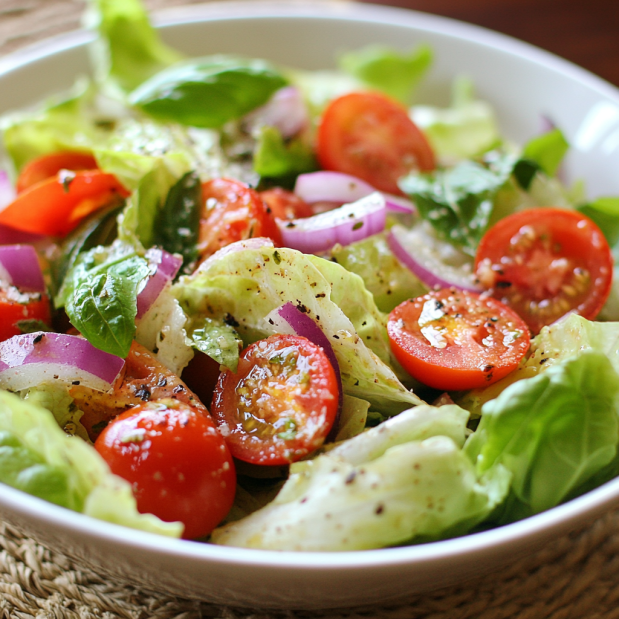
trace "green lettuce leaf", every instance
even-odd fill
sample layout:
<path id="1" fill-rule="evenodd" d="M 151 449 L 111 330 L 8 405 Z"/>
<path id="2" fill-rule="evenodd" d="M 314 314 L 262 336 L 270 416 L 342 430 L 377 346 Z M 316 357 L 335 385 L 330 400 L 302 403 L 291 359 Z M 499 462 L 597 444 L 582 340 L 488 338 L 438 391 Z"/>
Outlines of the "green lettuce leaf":
<path id="1" fill-rule="evenodd" d="M 190 330 L 189 335 L 194 347 L 208 356 L 221 365 L 227 368 L 233 372 L 237 371 L 239 355 L 243 343 L 232 326 L 208 317 L 204 317 L 197 321 L 197 326 Z"/>
<path id="2" fill-rule="evenodd" d="M 270 64 L 263 60 L 239 58 L 230 56 L 212 56 L 183 62 L 157 73 L 130 94 L 129 102 L 160 121 L 169 121 L 192 126 L 218 129 L 229 121 L 238 119 L 267 102 L 274 92 L 287 84 L 287 80 Z"/>
<path id="3" fill-rule="evenodd" d="M 578 207 L 578 210 L 595 222 L 599 227 L 611 247 L 615 246 L 619 240 L 619 197 L 600 197 Z"/>
<path id="4" fill-rule="evenodd" d="M 51 413 L 43 408 L 22 400 L 17 396 L 0 390 L 0 481 L 67 508 L 110 522 L 168 536 L 179 537 L 182 532 L 182 523 L 164 523 L 153 515 L 138 513 L 130 485 L 122 479 L 111 474 L 106 464 L 93 447 L 78 439 L 67 436 L 57 425 Z"/>
<path id="5" fill-rule="evenodd" d="M 534 162 L 543 172 L 549 176 L 555 175 L 564 157 L 569 149 L 569 144 L 562 132 L 558 129 L 554 129 L 544 134 L 536 137 L 530 140 L 525 146 L 522 153 L 522 159 Z"/>
<path id="6" fill-rule="evenodd" d="M 151 25 L 145 8 L 139 0 L 90 0 L 89 8 L 85 16 L 86 25 L 97 31 L 98 35 L 93 47 L 93 57 L 96 74 L 101 81 L 110 81 L 125 91 L 132 90 L 156 73 L 183 58 L 181 54 L 167 46 L 162 42 L 157 32 Z"/>
<path id="7" fill-rule="evenodd" d="M 410 104 L 415 88 L 427 72 L 433 62 L 433 53 L 430 46 L 423 44 L 413 50 L 404 53 L 392 48 L 376 45 L 371 45 L 355 51 L 349 52 L 341 56 L 338 63 L 340 68 L 373 89 L 379 90 L 406 105 Z"/>
<path id="8" fill-rule="evenodd" d="M 358 275 L 363 279 L 366 289 L 373 295 L 376 305 L 381 312 L 389 313 L 398 305 L 408 299 L 423 295 L 427 292 L 427 288 L 419 281 L 409 269 L 403 266 L 393 254 L 387 242 L 385 234 L 378 234 L 361 241 L 345 246 L 336 245 L 331 252 L 331 260 L 339 264 L 349 271 Z"/>
<path id="9" fill-rule="evenodd" d="M 262 177 L 274 178 L 300 174 L 313 171 L 319 168 L 312 147 L 301 139 L 293 139 L 286 142 L 276 127 L 264 126 L 259 132 L 253 159 L 253 167 L 255 172 Z"/>
<path id="10" fill-rule="evenodd" d="M 513 511 L 504 513 L 500 519 L 504 522 L 543 511 L 559 504 L 590 478 L 612 462 L 615 457 L 619 440 L 619 376 L 605 355 L 595 351 L 583 351 L 578 356 L 569 358 L 554 365 L 538 376 L 517 382 L 506 389 L 495 399 L 483 405 L 481 423 L 465 445 L 465 451 L 476 465 L 478 475 L 486 474 L 496 466 L 504 467 L 512 473 Z"/>
<path id="11" fill-rule="evenodd" d="M 422 401 L 405 388 L 386 362 L 391 362 L 391 353 L 386 330 L 386 317 L 377 310 L 371 295 L 365 288 L 362 279 L 334 263 L 287 248 L 262 247 L 231 252 L 204 262 L 192 276 L 181 278 L 173 290 L 190 319 L 202 316 L 226 322 L 234 326 L 246 345 L 277 332 L 270 314 L 286 302 L 292 302 L 314 319 L 332 343 L 340 367 L 345 393 L 369 401 L 382 412 L 393 414 Z"/>
<path id="12" fill-rule="evenodd" d="M 409 410 L 311 460 L 291 465 L 290 477 L 273 502 L 246 518 L 215 530 L 211 539 L 215 544 L 283 550 L 320 551 L 340 551 L 378 548 L 407 542 L 441 538 L 465 532 L 485 518 L 505 496 L 509 485 L 509 474 L 498 467 L 480 482 L 477 478 L 473 466 L 461 450 L 466 434 L 467 413 L 455 406 L 432 407 L 425 405 Z"/>

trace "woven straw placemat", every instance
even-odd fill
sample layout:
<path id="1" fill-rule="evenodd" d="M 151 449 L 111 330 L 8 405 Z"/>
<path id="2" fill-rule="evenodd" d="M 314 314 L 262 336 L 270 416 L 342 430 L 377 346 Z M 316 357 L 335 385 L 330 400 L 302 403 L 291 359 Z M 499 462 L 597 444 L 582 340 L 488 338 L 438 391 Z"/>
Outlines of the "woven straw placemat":
<path id="1" fill-rule="evenodd" d="M 109 619 L 116 617 L 131 619 L 194 619 L 210 617 L 224 619 L 301 619 L 318 618 L 453 619 L 619 619 L 619 511 L 615 511 L 569 535 L 558 538 L 536 553 L 511 566 L 465 585 L 414 597 L 405 606 L 313 612 L 299 610 L 294 612 L 232 609 L 173 597 L 138 589 L 87 569 L 64 556 L 50 551 L 11 527 L 0 523 L 0 618 Z M 0 0 L 0 55 L 22 46 L 78 27 L 84 0 Z M 154 10 L 184 4 L 192 4 L 191 0 L 145 0 L 148 7 Z"/>

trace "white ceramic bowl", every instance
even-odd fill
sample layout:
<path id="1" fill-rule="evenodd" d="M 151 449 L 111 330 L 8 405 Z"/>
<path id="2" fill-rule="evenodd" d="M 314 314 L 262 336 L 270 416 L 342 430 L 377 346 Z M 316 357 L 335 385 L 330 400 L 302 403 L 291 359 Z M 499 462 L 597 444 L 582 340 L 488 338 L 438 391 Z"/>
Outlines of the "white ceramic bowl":
<path id="1" fill-rule="evenodd" d="M 345 3 L 324 4 L 310 0 L 291 3 L 230 2 L 189 7 L 160 15 L 166 41 L 192 55 L 232 52 L 274 60 L 306 69 L 332 68 L 335 54 L 373 42 L 408 49 L 426 41 L 435 49 L 436 63 L 419 96 L 423 99 L 446 104 L 452 76 L 463 73 L 473 78 L 480 96 L 495 105 L 504 134 L 521 143 L 538 132 L 541 114 L 550 117 L 565 133 L 573 146 L 566 165 L 569 177 L 586 179 L 591 196 L 619 194 L 619 91 L 602 80 L 558 58 L 518 41 L 472 26 L 411 11 Z M 619 478 L 567 504 L 518 523 L 475 535 L 425 545 L 349 553 L 288 553 L 227 548 L 164 538 L 96 521 L 4 487 L 0 493 L 0 516 L 50 547 L 69 555 L 97 570 L 152 589 L 223 604 L 275 608 L 328 608 L 404 601 L 408 596 L 482 575 L 536 550 L 553 539 L 587 523 L 619 503 Z M 76 75 L 88 71 L 87 44 L 92 35 L 78 31 L 45 42 L 0 60 L 0 113 L 34 103 L 49 94 L 71 85 Z"/>

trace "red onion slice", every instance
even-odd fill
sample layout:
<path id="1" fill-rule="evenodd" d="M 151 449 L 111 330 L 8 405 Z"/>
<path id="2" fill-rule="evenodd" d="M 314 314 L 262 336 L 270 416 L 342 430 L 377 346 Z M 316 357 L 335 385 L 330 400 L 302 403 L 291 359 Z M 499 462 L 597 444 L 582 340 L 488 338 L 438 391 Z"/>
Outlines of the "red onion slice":
<path id="1" fill-rule="evenodd" d="M 34 248 L 29 245 L 21 245 L 8 245 L 0 246 L 0 280 L 4 280 L 8 283 L 14 286 L 23 292 L 45 292 L 46 288 L 41 268 L 37 254 Z"/>
<path id="2" fill-rule="evenodd" d="M 144 315 L 157 299 L 167 284 L 172 281 L 178 272 L 182 264 L 182 258 L 157 248 L 150 248 L 144 256 L 148 259 L 151 270 L 151 274 L 146 282 L 144 287 L 139 293 L 137 299 L 137 314 L 136 318 L 139 319 Z"/>
<path id="3" fill-rule="evenodd" d="M 332 441 L 337 434 L 343 401 L 343 388 L 339 366 L 335 353 L 327 337 L 314 320 L 304 313 L 291 302 L 287 302 L 275 311 L 289 326 L 296 335 L 306 338 L 322 348 L 333 368 L 336 378 L 338 386 L 338 409 L 336 418 L 327 438 L 327 442 Z"/>
<path id="4" fill-rule="evenodd" d="M 124 359 L 97 349 L 82 337 L 65 334 L 38 332 L 16 336 L 0 343 L 0 388 L 17 391 L 55 380 L 59 380 L 72 384 L 80 384 L 102 392 L 109 391 L 124 365 Z"/>
<path id="5" fill-rule="evenodd" d="M 476 293 L 480 293 L 483 289 L 475 283 L 470 266 L 466 263 L 460 266 L 453 266 L 445 263 L 441 258 L 438 247 L 442 242 L 423 234 L 419 229 L 407 230 L 401 226 L 395 225 L 390 230 L 387 237 L 388 243 L 392 251 L 399 261 L 408 268 L 425 284 L 430 288 L 445 288 L 454 287 Z"/>
<path id="6" fill-rule="evenodd" d="M 251 131 L 262 126 L 271 126 L 277 128 L 284 138 L 292 137 L 304 129 L 309 123 L 309 113 L 301 91 L 293 86 L 287 86 L 277 91 L 265 105 L 251 113 L 246 117 L 245 121 Z"/>
<path id="7" fill-rule="evenodd" d="M 320 171 L 311 173 L 301 174 L 297 178 L 293 192 L 309 204 L 324 203 L 347 204 L 361 199 L 377 191 L 373 186 L 358 178 L 344 173 L 329 171 Z M 405 198 L 388 194 L 383 194 L 386 202 L 387 209 L 396 212 L 410 213 L 414 212 L 414 204 Z"/>
<path id="8" fill-rule="evenodd" d="M 278 225 L 282 235 L 283 245 L 307 253 L 320 253 L 330 250 L 336 243 L 347 245 L 383 231 L 385 227 L 386 217 L 386 206 L 384 197 L 379 192 L 375 192 L 350 204 L 346 204 L 336 209 L 306 218 L 288 221 L 278 220 Z"/>

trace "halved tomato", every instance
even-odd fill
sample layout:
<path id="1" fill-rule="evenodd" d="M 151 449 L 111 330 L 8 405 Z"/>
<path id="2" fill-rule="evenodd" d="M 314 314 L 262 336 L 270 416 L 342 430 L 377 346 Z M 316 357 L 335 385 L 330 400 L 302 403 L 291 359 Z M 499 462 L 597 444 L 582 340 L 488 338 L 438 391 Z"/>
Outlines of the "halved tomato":
<path id="1" fill-rule="evenodd" d="M 529 348 L 530 338 L 527 326 L 516 313 L 492 297 L 485 298 L 473 293 L 451 288 L 431 292 L 416 299 L 405 301 L 390 313 L 388 321 L 388 331 L 391 347 L 396 358 L 410 375 L 432 388 L 444 390 L 463 390 L 486 386 L 500 379 L 515 369 Z"/>
<path id="2" fill-rule="evenodd" d="M 534 334 L 569 312 L 575 312 L 587 319 L 593 319 L 602 308 L 610 292 L 613 270 L 613 258 L 606 239 L 596 224 L 579 212 L 558 208 L 545 207 L 525 210 L 502 219 L 485 234 L 478 248 L 475 261 L 476 275 L 483 287 L 491 291 L 492 295 L 516 311 L 525 321 Z"/>
<path id="3" fill-rule="evenodd" d="M 51 325 L 51 307 L 49 297 L 44 293 L 22 292 L 11 285 L 0 286 L 0 342 L 22 333 L 18 323 L 22 321 L 40 321 L 47 325 Z"/>
<path id="4" fill-rule="evenodd" d="M 273 187 L 273 188 L 261 191 L 260 196 L 271 211 L 274 217 L 284 220 L 291 220 L 301 218 L 310 217 L 314 215 L 312 207 L 301 198 L 294 193 L 279 187 Z"/>
<path id="5" fill-rule="evenodd" d="M 237 374 L 227 370 L 220 375 L 213 399 L 211 411 L 233 455 L 242 461 L 264 465 L 280 465 L 296 461 L 319 448 L 327 437 L 336 417 L 338 406 L 338 386 L 334 370 L 322 348 L 303 337 L 292 335 L 274 335 L 248 346 L 241 354 Z"/>
<path id="6" fill-rule="evenodd" d="M 364 180 L 379 190 L 395 194 L 402 194 L 397 183 L 398 179 L 415 170 L 430 171 L 436 167 L 434 154 L 425 136 L 410 118 L 406 109 L 400 104 L 377 92 L 357 92 L 347 94 L 333 100 L 326 109 L 322 117 L 318 133 L 317 151 L 319 162 L 324 169 L 346 173 Z"/>
<path id="7" fill-rule="evenodd" d="M 256 237 L 267 237 L 273 240 L 276 245 L 281 245 L 281 234 L 272 214 L 257 192 L 240 181 L 224 178 L 220 178 L 205 182 L 202 187 L 204 204 L 200 222 L 198 249 L 201 259 L 205 259 L 220 249 L 234 242 Z"/>

